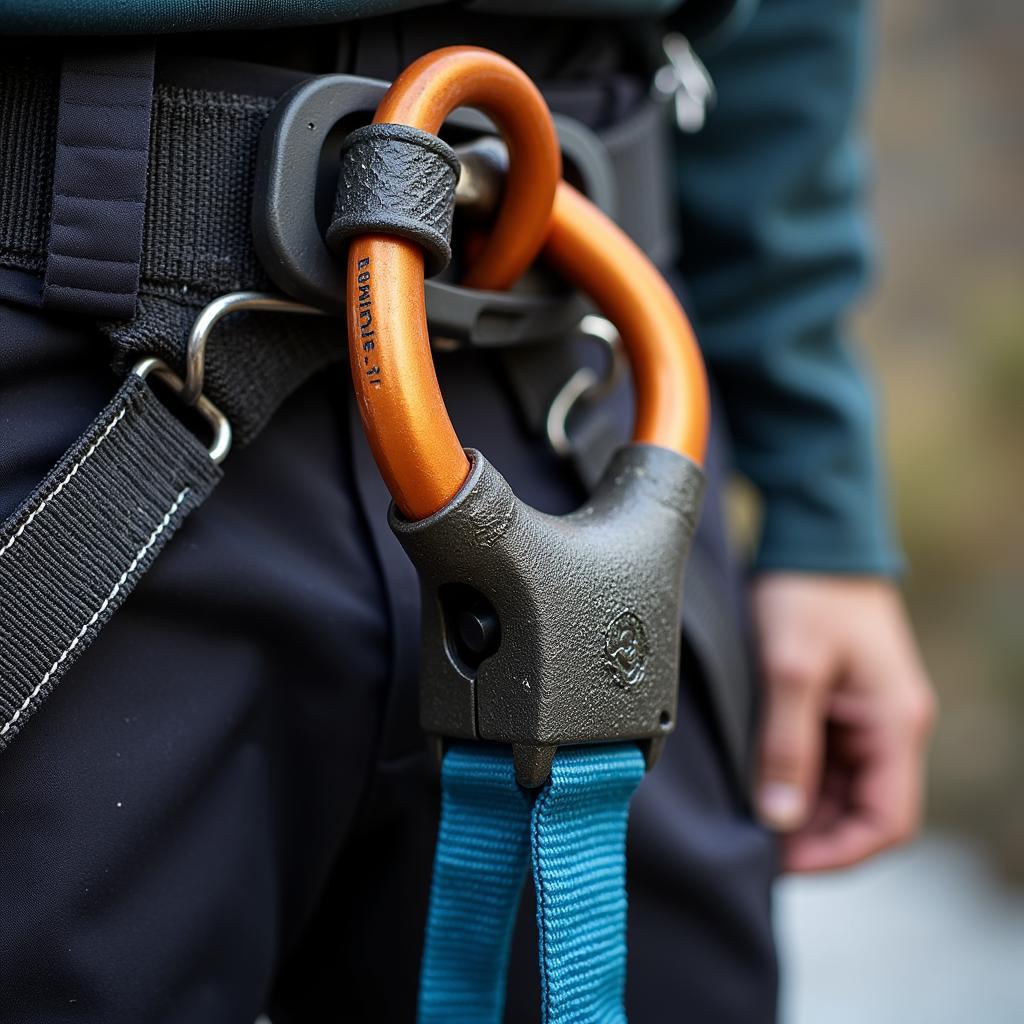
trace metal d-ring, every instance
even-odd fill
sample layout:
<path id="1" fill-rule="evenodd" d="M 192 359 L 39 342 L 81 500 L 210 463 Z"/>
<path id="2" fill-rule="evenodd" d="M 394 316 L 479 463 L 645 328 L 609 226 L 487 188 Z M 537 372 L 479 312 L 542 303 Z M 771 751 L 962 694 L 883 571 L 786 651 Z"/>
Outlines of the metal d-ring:
<path id="1" fill-rule="evenodd" d="M 197 401 L 192 404 L 213 430 L 213 440 L 208 449 L 208 454 L 212 461 L 218 464 L 223 461 L 230 449 L 232 441 L 232 429 L 229 421 L 219 408 L 201 394 Z M 148 357 L 135 364 L 132 371 L 141 378 L 145 379 L 152 375 L 163 381 L 179 398 L 184 394 L 185 382 L 165 362 L 157 357 Z"/>
<path id="2" fill-rule="evenodd" d="M 179 397 L 188 404 L 198 406 L 202 396 L 205 372 L 205 351 L 209 337 L 217 323 L 226 315 L 239 311 L 252 310 L 271 312 L 285 312 L 325 316 L 330 314 L 318 308 L 303 304 L 276 294 L 251 291 L 240 291 L 220 296 L 201 310 L 193 325 L 189 336 L 186 353 L 186 377 Z"/>
<path id="3" fill-rule="evenodd" d="M 620 380 L 625 364 L 625 357 L 619 332 L 611 322 L 603 317 L 591 314 L 583 317 L 578 326 L 578 333 L 599 341 L 607 347 L 609 359 L 608 369 L 603 376 L 587 365 L 575 371 L 562 386 L 549 406 L 546 419 L 546 432 L 549 445 L 556 454 L 564 458 L 571 456 L 573 448 L 567 429 L 568 418 L 578 402 L 585 400 L 591 402 L 599 400 L 609 394 Z"/>

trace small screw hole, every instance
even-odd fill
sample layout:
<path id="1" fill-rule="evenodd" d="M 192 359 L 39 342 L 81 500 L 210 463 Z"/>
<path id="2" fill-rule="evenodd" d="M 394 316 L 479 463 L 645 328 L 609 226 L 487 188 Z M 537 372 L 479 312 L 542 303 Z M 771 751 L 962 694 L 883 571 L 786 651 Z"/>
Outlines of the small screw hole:
<path id="1" fill-rule="evenodd" d="M 663 729 L 668 728 L 672 722 L 672 717 L 670 712 L 666 710 L 660 711 L 658 722 L 659 726 Z"/>
<path id="2" fill-rule="evenodd" d="M 315 129 L 315 124 L 312 120 L 307 123 L 307 127 L 310 131 Z"/>

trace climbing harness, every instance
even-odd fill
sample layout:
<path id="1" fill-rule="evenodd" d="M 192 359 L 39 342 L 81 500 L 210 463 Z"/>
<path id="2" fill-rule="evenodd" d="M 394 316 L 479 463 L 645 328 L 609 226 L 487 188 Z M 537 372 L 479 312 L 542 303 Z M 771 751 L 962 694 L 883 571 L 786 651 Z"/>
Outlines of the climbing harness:
<path id="1" fill-rule="evenodd" d="M 217 485 L 229 447 L 251 441 L 284 398 L 339 350 L 336 317 L 345 312 L 358 411 L 393 501 L 389 525 L 417 568 L 422 589 L 421 722 L 442 755 L 443 806 L 423 964 L 419 1016 L 423 1022 L 499 1021 L 510 938 L 523 879 L 531 871 L 536 895 L 544 1021 L 621 1021 L 625 963 L 624 843 L 629 798 L 675 722 L 682 573 L 699 508 L 708 399 L 699 351 L 674 295 L 643 251 L 608 217 L 617 213 L 655 250 L 669 233 L 646 188 L 622 189 L 616 210 L 615 179 L 645 182 L 643 137 L 657 110 L 604 146 L 578 124 L 551 117 L 537 89 L 517 67 L 489 51 L 459 47 L 436 51 L 411 65 L 393 86 L 342 74 L 284 83 L 279 98 L 214 96 L 156 84 L 152 53 L 141 49 L 128 55 L 133 101 L 123 116 L 122 67 L 101 52 L 69 59 L 61 74 L 59 118 L 45 78 L 13 68 L 0 68 L 0 130 L 19 140 L 43 125 L 45 137 L 12 168 L 15 215 L 0 222 L 0 253 L 11 270 L 0 284 L 28 304 L 67 310 L 84 301 L 103 322 L 125 380 L 113 399 L 20 508 L 0 526 L 0 751 L 13 738 L 125 598 L 182 521 Z M 633 441 L 593 474 L 591 498 L 571 516 L 546 516 L 520 501 L 482 453 L 463 447 L 449 419 L 435 376 L 432 349 L 531 350 L 532 367 L 559 361 L 559 347 L 539 343 L 576 332 L 595 337 L 609 355 L 607 378 L 582 368 L 559 376 L 535 419 L 557 453 L 572 455 L 569 415 L 615 379 L 623 351 L 629 358 L 638 406 Z M 576 290 L 566 293 L 506 291 L 539 256 Z M 451 253 L 452 210 L 498 202 L 497 214 Z M 340 184 L 326 239 L 316 216 L 326 157 L 341 152 Z M 54 144 L 60 154 L 78 150 L 89 175 L 70 188 L 68 160 L 44 174 Z M 103 147 L 118 116 L 128 119 L 132 149 Z M 451 259 L 462 281 L 423 279 Z M 589 199 L 561 179 L 563 157 Z M 89 139 L 67 110 L 87 107 Z M 60 213 L 62 231 L 48 235 L 49 206 Z M 352 130 L 355 119 L 375 106 L 374 124 Z M 453 148 L 437 138 L 442 124 L 458 133 Z M 86 253 L 70 250 L 79 234 L 96 242 Z M 180 199 L 207 196 L 198 210 Z"/>
<path id="2" fill-rule="evenodd" d="M 5 182 L 4 216 L 0 220 L 0 297 L 28 306 L 98 316 L 124 382 L 104 409 L 0 529 L 0 753 L 13 740 L 120 606 L 186 517 L 206 499 L 222 475 L 207 449 L 223 459 L 228 433 L 234 448 L 251 443 L 283 400 L 308 377 L 343 354 L 332 317 L 280 315 L 311 307 L 338 316 L 343 301 L 345 264 L 328 250 L 314 214 L 332 162 L 337 176 L 335 139 L 348 122 L 362 123 L 385 93 L 387 84 L 347 74 L 309 78 L 278 71 L 280 98 L 212 93 L 154 79 L 153 53 L 135 45 L 67 55 L 57 83 L 46 62 L 0 62 L 0 174 Z M 558 388 L 576 369 L 555 338 L 570 336 L 588 307 L 573 293 L 480 291 L 433 279 L 427 283 L 427 306 L 435 347 L 494 351 L 496 359 L 543 347 Z M 606 208 L 612 208 L 611 153 L 626 163 L 643 124 L 607 147 L 581 126 L 563 118 L 558 125 L 561 144 L 587 189 Z M 489 122 L 467 109 L 450 119 L 466 137 L 459 150 L 479 148 Z M 140 234 L 142 197 L 150 230 Z M 189 417 L 188 407 L 201 405 L 207 416 Z M 534 429 L 543 433 L 546 404 Z M 163 403 L 153 387 L 172 395 Z"/>
<path id="3" fill-rule="evenodd" d="M 500 1021 L 509 945 L 523 878 L 531 867 L 537 903 L 543 1021 L 624 1021 L 625 945 L 624 847 L 628 799 L 674 724 L 679 665 L 679 608 L 682 572 L 698 512 L 707 429 L 707 394 L 702 362 L 688 322 L 667 285 L 638 248 L 584 197 L 562 180 L 555 130 L 538 91 L 514 65 L 489 51 L 456 46 L 426 55 L 407 68 L 380 102 L 372 125 L 350 135 L 343 157 L 338 200 L 328 238 L 348 249 L 348 350 L 358 406 L 377 463 L 394 499 L 389 523 L 419 572 L 422 593 L 421 724 L 441 748 L 443 800 L 421 982 L 419 1021 Z M 458 160 L 435 134 L 453 107 L 478 106 L 497 124 L 510 152 L 504 194 L 494 225 L 465 272 L 466 283 L 500 289 L 512 283 L 539 253 L 593 300 L 620 334 L 634 373 L 638 410 L 633 443 L 618 451 L 589 501 L 572 515 L 553 518 L 522 503 L 481 452 L 463 448 L 448 418 L 433 368 L 422 281 L 447 264 Z"/>

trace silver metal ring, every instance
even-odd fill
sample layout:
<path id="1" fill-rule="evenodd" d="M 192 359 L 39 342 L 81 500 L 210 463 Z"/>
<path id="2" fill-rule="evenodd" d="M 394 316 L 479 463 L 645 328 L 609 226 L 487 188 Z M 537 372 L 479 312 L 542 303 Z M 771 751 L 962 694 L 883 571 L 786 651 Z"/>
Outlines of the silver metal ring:
<path id="1" fill-rule="evenodd" d="M 256 310 L 268 312 L 284 312 L 325 316 L 330 315 L 325 311 L 275 294 L 250 291 L 240 291 L 219 296 L 200 311 L 191 329 L 186 352 L 186 378 L 180 395 L 183 401 L 191 405 L 198 405 L 203 391 L 205 372 L 205 351 L 209 337 L 217 323 L 227 314 L 248 310 Z"/>
<path id="2" fill-rule="evenodd" d="M 582 318 L 578 327 L 579 333 L 603 343 L 608 348 L 609 363 L 607 372 L 602 376 L 590 367 L 582 367 L 574 372 L 559 390 L 549 406 L 546 421 L 546 433 L 548 442 L 554 452 L 564 459 L 572 455 L 573 447 L 567 431 L 568 418 L 579 401 L 593 402 L 607 396 L 618 383 L 624 370 L 625 358 L 621 338 L 615 326 L 606 318 L 595 315 L 587 315 Z"/>
<path id="3" fill-rule="evenodd" d="M 213 440 L 207 451 L 212 461 L 217 464 L 221 463 L 230 450 L 232 441 L 232 429 L 229 421 L 219 408 L 200 393 L 197 401 L 191 403 L 213 429 Z M 186 384 L 164 361 L 156 357 L 148 357 L 135 364 L 132 372 L 144 379 L 152 375 L 163 381 L 177 396 L 183 397 Z"/>

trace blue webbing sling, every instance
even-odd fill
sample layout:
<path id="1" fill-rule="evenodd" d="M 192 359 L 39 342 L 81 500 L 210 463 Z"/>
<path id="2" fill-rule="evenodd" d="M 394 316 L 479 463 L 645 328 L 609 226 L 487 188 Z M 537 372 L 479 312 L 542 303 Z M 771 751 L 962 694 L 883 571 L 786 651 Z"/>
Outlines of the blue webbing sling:
<path id="1" fill-rule="evenodd" d="M 418 1024 L 498 1024 L 502 1018 L 509 949 L 521 890 L 528 866 L 532 868 L 536 899 L 543 1024 L 623 1024 L 626 965 L 625 841 L 629 801 L 644 772 L 644 758 L 635 743 L 561 749 L 555 757 L 550 780 L 536 795 L 517 785 L 510 749 L 477 745 L 452 747 L 445 756 L 442 769 L 442 808 L 422 969 Z"/>

